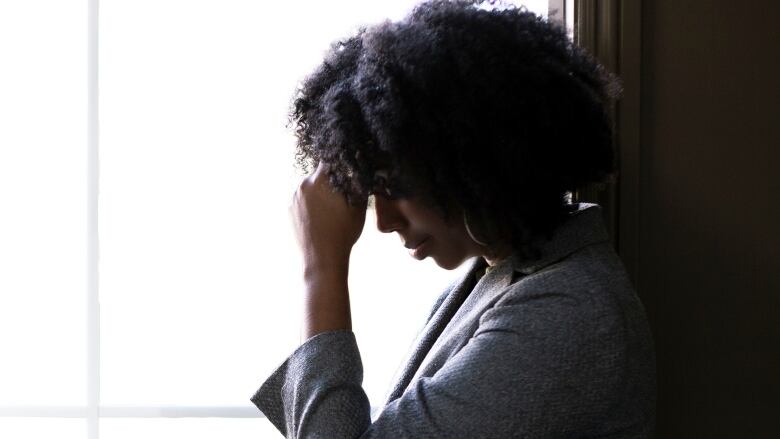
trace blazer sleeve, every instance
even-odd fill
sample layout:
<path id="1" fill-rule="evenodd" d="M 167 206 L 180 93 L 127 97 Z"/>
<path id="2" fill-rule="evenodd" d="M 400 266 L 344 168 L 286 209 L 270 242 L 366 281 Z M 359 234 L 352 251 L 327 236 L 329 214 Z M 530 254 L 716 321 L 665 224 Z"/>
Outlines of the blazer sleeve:
<path id="1" fill-rule="evenodd" d="M 478 328 L 469 341 L 432 376 L 419 378 L 403 395 L 386 406 L 378 418 L 371 424 L 368 400 L 361 387 L 362 367 L 354 335 L 350 332 L 331 332 L 318 335 L 305 342 L 264 384 L 251 400 L 289 438 L 318 438 L 521 437 L 562 437 L 591 431 L 592 423 L 606 407 L 599 403 L 611 399 L 604 394 L 613 390 L 621 378 L 619 347 L 623 342 L 619 320 L 598 318 L 593 312 L 583 312 L 583 305 L 566 295 L 543 294 L 515 296 L 510 295 L 482 315 Z"/>
<path id="2" fill-rule="evenodd" d="M 363 375 L 362 364 L 354 335 L 351 331 L 333 331 L 315 335 L 302 344 L 262 385 L 251 400 L 266 416 L 282 434 L 289 438 L 357 438 L 370 424 L 370 405 L 367 397 L 361 386 Z"/>

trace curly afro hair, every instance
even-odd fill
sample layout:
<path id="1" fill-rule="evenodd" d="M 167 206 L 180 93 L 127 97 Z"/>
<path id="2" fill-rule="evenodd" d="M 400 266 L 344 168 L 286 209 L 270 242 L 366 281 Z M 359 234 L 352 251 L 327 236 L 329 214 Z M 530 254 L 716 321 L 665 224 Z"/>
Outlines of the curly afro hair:
<path id="1" fill-rule="evenodd" d="M 549 237 L 570 210 L 564 195 L 592 182 L 603 181 L 613 170 L 612 129 L 607 107 L 618 91 L 615 78 L 603 69 L 593 58 L 569 40 L 563 28 L 520 7 L 492 8 L 493 2 L 435 0 L 420 4 L 404 20 L 362 28 L 353 36 L 333 44 L 323 63 L 301 85 L 292 103 L 290 120 L 297 137 L 297 162 L 306 171 L 321 161 L 328 165 L 331 184 L 352 202 L 365 201 L 371 194 L 393 197 L 415 197 L 440 210 L 446 219 L 465 213 L 472 227 L 491 237 L 491 243 L 507 244 L 524 255 L 537 254 L 535 241 Z"/>

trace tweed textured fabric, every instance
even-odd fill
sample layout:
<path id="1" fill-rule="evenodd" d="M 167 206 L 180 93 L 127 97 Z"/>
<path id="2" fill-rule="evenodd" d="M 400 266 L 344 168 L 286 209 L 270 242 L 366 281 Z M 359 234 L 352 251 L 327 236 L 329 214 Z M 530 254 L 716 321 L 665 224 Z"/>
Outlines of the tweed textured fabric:
<path id="1" fill-rule="evenodd" d="M 372 423 L 369 412 L 369 402 L 361 387 L 362 365 L 353 333 L 344 330 L 320 334 L 303 343 L 262 385 L 251 400 L 284 435 L 291 438 L 566 438 L 578 437 L 637 438 L 652 437 L 655 421 L 655 360 L 652 340 L 644 309 L 608 239 L 598 205 L 582 204 L 542 247 L 542 259 L 526 262 L 513 255 L 477 280 L 475 275 L 486 267 L 483 259 L 476 258 L 467 274 L 442 294 L 390 391 L 387 404 Z"/>

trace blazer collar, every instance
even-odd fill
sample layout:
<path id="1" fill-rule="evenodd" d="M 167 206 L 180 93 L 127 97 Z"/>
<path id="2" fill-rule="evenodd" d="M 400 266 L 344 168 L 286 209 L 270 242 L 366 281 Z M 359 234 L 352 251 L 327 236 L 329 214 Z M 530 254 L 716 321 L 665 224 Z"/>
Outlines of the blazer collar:
<path id="1" fill-rule="evenodd" d="M 549 240 L 538 245 L 541 251 L 540 258 L 534 260 L 522 259 L 516 252 L 497 265 L 507 264 L 511 265 L 514 271 L 526 275 L 531 274 L 566 257 L 571 254 L 589 245 L 610 241 L 605 227 L 600 206 L 588 203 L 578 203 L 567 219 L 557 228 Z"/>

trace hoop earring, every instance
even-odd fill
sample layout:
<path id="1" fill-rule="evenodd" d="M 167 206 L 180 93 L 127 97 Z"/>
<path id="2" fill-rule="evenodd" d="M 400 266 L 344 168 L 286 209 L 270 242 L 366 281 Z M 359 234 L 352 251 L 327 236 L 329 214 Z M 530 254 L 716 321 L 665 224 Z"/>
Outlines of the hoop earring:
<path id="1" fill-rule="evenodd" d="M 470 229 L 467 218 L 466 212 L 464 210 L 463 215 L 463 219 L 465 228 L 467 232 L 467 233 L 472 240 L 479 245 L 480 245 L 487 248 L 488 244 L 477 239 Z"/>

